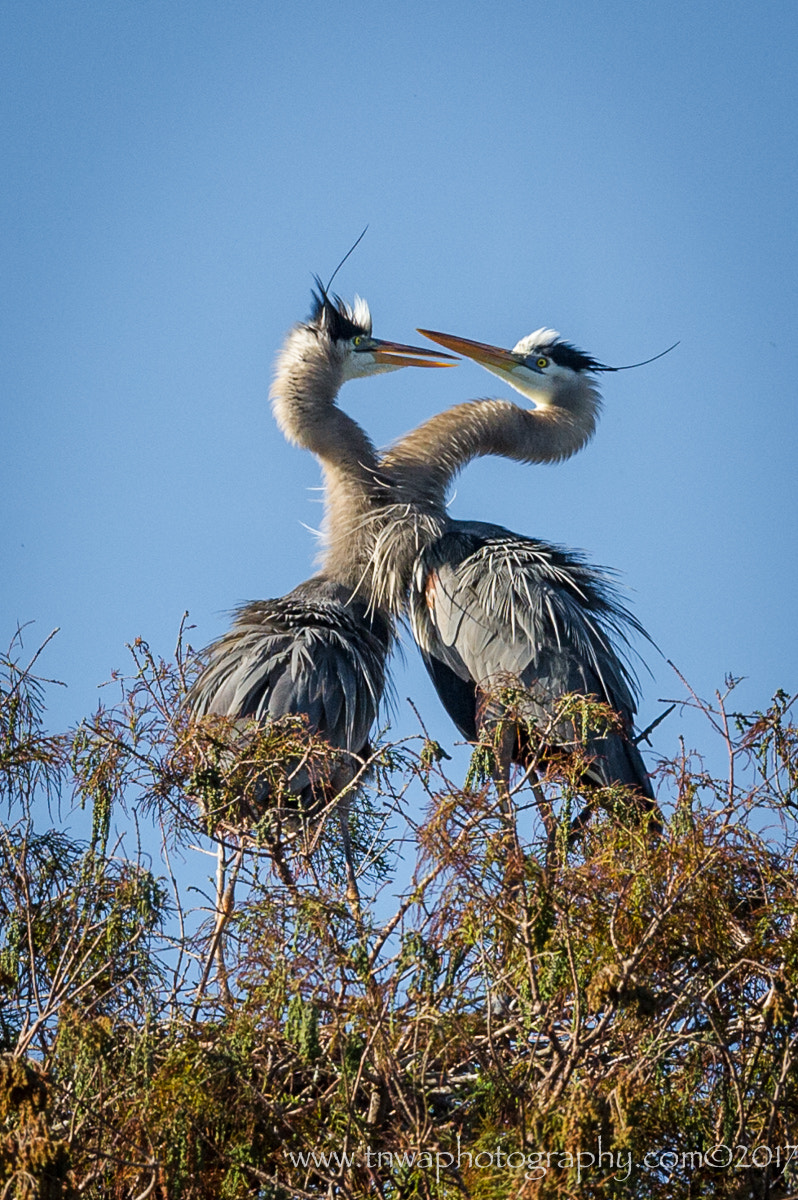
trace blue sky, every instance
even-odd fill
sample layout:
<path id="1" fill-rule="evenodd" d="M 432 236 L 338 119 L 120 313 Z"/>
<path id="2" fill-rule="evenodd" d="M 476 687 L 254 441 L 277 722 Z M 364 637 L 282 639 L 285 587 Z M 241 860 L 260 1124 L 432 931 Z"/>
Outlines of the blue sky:
<path id="1" fill-rule="evenodd" d="M 319 474 L 314 460 L 282 442 L 266 404 L 273 357 L 287 328 L 308 313 L 312 271 L 327 276 L 368 221 L 370 231 L 335 281 L 342 295 L 368 298 L 377 336 L 414 342 L 417 324 L 507 346 L 532 329 L 549 324 L 606 363 L 634 363 L 681 339 L 678 349 L 656 364 L 603 379 L 606 408 L 595 442 L 567 464 L 537 468 L 484 459 L 461 476 L 451 511 L 573 546 L 620 571 L 632 606 L 660 648 L 703 696 L 722 686 L 727 672 L 746 677 L 735 703 L 763 707 L 777 687 L 796 689 L 796 282 L 795 157 L 798 8 L 787 3 L 523 2 L 364 5 L 81 0 L 18 2 L 1 4 L 3 72 L 2 430 L 5 515 L 1 532 L 0 637 L 7 644 L 23 621 L 28 650 L 60 625 L 39 666 L 69 686 L 52 694 L 51 721 L 56 729 L 91 712 L 111 671 L 130 666 L 125 644 L 142 635 L 161 655 L 171 653 L 183 610 L 189 610 L 196 647 L 220 634 L 237 602 L 282 594 L 312 572 Z M 508 393 L 474 363 L 449 372 L 411 372 L 349 385 L 340 403 L 383 445 L 435 411 L 470 397 Z M 449 745 L 455 737 L 411 648 L 396 669 L 399 732 L 417 728 L 403 697 L 413 696 L 431 730 Z M 641 723 L 657 715 L 659 698 L 685 694 L 664 659 L 648 650 Z M 703 723 L 677 713 L 657 731 L 656 749 L 673 754 L 680 734 L 715 755 Z"/>

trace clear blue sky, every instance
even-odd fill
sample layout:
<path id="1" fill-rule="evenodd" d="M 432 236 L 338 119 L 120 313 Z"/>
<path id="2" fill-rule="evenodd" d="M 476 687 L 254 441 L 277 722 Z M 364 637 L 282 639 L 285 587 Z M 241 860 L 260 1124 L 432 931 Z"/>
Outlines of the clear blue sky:
<path id="1" fill-rule="evenodd" d="M 24 635 L 29 650 L 60 625 L 39 666 L 68 685 L 52 695 L 52 724 L 59 728 L 91 711 L 110 672 L 130 665 L 125 643 L 140 635 L 167 656 L 186 608 L 197 647 L 221 633 L 236 602 L 282 594 L 312 572 L 318 469 L 311 457 L 283 443 L 266 404 L 272 360 L 286 329 L 307 314 L 312 271 L 326 277 L 367 222 L 369 232 L 335 282 L 344 297 L 359 291 L 371 304 L 377 336 L 414 342 L 419 324 L 509 346 L 534 327 L 550 325 L 606 363 L 634 363 L 681 339 L 678 350 L 647 368 L 604 377 L 605 413 L 594 443 L 566 465 L 534 468 L 485 459 L 461 477 L 451 511 L 583 549 L 621 572 L 635 610 L 663 652 L 703 695 L 722 685 L 726 672 L 746 676 L 737 703 L 764 706 L 776 687 L 798 687 L 796 640 L 796 101 L 798 7 L 784 1 L 642 4 L 635 0 L 347 5 L 157 0 L 18 0 L 0 5 L 3 102 L 2 420 L 4 517 L 1 530 L 0 637 L 7 645 L 18 622 L 36 622 Z M 473 363 L 449 372 L 410 372 L 348 385 L 341 402 L 383 445 L 438 409 L 472 396 L 508 394 Z M 449 744 L 455 737 L 411 648 L 396 670 L 400 731 L 416 728 L 403 697 L 412 694 L 433 731 Z M 656 715 L 658 697 L 684 694 L 666 663 L 650 652 L 640 721 Z M 663 753 L 706 741 L 704 726 L 674 714 L 656 737 Z"/>

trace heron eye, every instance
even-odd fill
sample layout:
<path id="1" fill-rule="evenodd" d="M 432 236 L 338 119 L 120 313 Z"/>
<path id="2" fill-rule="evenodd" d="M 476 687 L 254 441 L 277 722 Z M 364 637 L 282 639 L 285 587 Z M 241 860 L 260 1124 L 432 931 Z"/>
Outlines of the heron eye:
<path id="1" fill-rule="evenodd" d="M 354 346 L 359 346 L 363 339 L 360 335 L 353 337 L 352 342 Z"/>
<path id="2" fill-rule="evenodd" d="M 537 358 L 536 364 L 538 368 L 543 369 L 547 367 L 550 361 L 545 357 L 542 356 Z"/>

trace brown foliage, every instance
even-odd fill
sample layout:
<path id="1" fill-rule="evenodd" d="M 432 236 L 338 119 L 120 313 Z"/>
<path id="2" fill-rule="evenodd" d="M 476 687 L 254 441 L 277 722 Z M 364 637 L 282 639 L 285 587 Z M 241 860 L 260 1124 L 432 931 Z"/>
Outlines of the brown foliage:
<path id="1" fill-rule="evenodd" d="M 298 762 L 328 778 L 331 752 L 295 721 L 261 730 L 214 722 L 193 730 L 179 714 L 183 668 L 154 661 L 142 643 L 118 707 L 101 712 L 66 739 L 44 738 L 36 683 L 9 666 L 0 768 L 6 802 L 0 898 L 0 1196 L 187 1200 L 323 1197 L 785 1197 L 798 1182 L 798 955 L 795 828 L 798 759 L 790 699 L 780 694 L 766 712 L 734 718 L 721 700 L 705 712 L 727 741 L 730 774 L 716 781 L 683 755 L 660 765 L 660 802 L 670 818 L 661 837 L 644 825 L 620 788 L 605 791 L 598 815 L 577 843 L 568 838 L 567 819 L 580 788 L 579 758 L 552 764 L 541 782 L 522 781 L 500 802 L 482 770 L 491 747 L 480 749 L 467 788 L 447 777 L 441 749 L 430 743 L 381 746 L 352 805 L 350 823 L 361 898 L 348 891 L 335 811 L 296 813 L 287 778 Z M 70 788 L 91 814 L 89 837 L 80 844 L 49 820 L 46 799 Z M 216 857 L 215 893 L 199 908 L 187 857 L 198 844 Z M 134 814 L 140 826 L 149 817 L 151 869 L 139 843 L 126 849 Z M 569 720 L 607 721 L 608 715 L 568 697 Z M 554 843 L 540 825 L 540 796 L 562 820 Z M 280 803 L 264 811 L 257 788 L 265 772 Z M 396 895 L 385 884 L 399 871 L 404 882 Z"/>

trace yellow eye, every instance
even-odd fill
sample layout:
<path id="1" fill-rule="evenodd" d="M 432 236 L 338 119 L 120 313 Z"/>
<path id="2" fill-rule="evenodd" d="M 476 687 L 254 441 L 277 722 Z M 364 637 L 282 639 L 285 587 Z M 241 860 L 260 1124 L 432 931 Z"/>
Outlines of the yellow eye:
<path id="1" fill-rule="evenodd" d="M 543 369 L 548 366 L 549 360 L 545 357 L 540 356 L 537 360 L 536 364 L 538 368 Z"/>
<path id="2" fill-rule="evenodd" d="M 351 340 L 353 341 L 353 345 L 356 346 L 360 345 L 362 341 L 363 340 L 361 336 L 356 336 Z"/>

